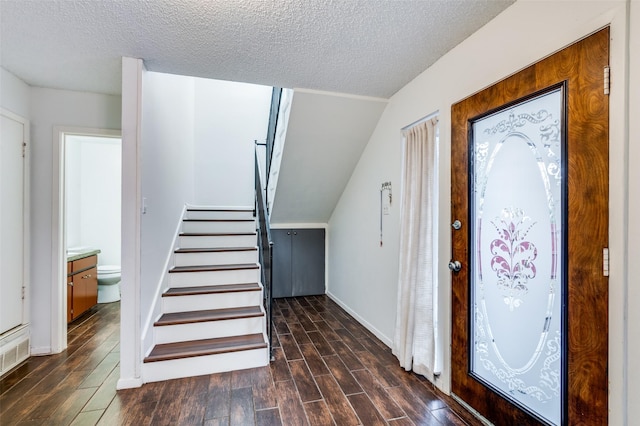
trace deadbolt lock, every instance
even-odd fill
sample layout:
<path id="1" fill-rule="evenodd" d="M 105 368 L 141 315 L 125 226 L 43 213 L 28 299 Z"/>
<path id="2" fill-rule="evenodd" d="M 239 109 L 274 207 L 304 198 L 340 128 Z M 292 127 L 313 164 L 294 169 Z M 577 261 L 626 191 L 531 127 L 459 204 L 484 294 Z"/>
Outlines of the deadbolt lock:
<path id="1" fill-rule="evenodd" d="M 458 272 L 461 270 L 462 266 L 460 262 L 456 260 L 451 260 L 448 265 L 449 269 L 453 272 Z"/>

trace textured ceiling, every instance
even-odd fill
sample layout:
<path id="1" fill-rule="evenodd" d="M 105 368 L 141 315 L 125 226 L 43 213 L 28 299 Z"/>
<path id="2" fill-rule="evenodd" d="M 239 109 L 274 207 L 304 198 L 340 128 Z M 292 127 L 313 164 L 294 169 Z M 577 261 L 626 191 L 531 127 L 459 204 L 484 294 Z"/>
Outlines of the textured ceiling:
<path id="1" fill-rule="evenodd" d="M 0 0 L 0 45 L 2 66 L 33 86 L 37 86 L 117 94 L 121 91 L 120 56 L 143 58 L 149 70 L 154 71 L 286 87 L 304 88 L 381 97 L 389 97 L 443 55 L 516 0 L 505 0 L 162 0 Z"/>

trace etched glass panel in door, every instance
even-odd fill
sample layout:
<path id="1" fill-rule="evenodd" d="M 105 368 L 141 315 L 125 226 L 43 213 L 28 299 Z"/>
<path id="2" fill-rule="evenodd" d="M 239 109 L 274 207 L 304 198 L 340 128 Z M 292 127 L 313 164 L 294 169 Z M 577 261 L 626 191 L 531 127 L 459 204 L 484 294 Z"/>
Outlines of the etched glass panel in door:
<path id="1" fill-rule="evenodd" d="M 564 101 L 563 88 L 559 87 L 543 94 L 508 107 L 472 122 L 471 145 L 471 213 L 471 309 L 473 344 L 471 348 L 471 375 L 547 424 L 560 424 L 562 416 L 563 338 L 562 306 L 564 281 L 563 176 L 563 119 Z"/>

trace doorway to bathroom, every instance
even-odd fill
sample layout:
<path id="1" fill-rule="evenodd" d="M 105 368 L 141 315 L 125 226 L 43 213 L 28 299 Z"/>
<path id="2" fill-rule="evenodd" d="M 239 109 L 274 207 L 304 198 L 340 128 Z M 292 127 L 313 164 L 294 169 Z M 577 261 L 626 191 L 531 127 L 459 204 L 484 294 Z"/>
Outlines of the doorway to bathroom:
<path id="1" fill-rule="evenodd" d="M 54 243 L 58 248 L 56 275 L 58 280 L 57 296 L 53 298 L 56 312 L 54 318 L 59 325 L 57 335 L 60 351 L 66 347 L 67 323 L 79 321 L 99 303 L 112 303 L 119 300 L 119 275 L 121 260 L 121 191 L 122 139 L 119 131 L 92 129 L 58 129 L 59 141 L 58 218 L 57 239 Z"/>

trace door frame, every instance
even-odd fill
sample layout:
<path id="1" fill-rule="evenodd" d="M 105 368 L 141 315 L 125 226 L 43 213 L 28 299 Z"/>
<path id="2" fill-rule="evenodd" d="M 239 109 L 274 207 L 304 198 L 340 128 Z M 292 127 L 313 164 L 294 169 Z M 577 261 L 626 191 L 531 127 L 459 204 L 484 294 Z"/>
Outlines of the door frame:
<path id="1" fill-rule="evenodd" d="M 582 326 L 577 327 L 568 322 L 565 349 L 569 362 L 566 382 L 568 422 L 576 421 L 577 416 L 587 415 L 590 420 L 598 423 L 608 418 L 607 408 L 609 400 L 608 344 L 609 328 L 608 279 L 598 275 L 597 269 L 602 267 L 602 259 L 594 249 L 587 257 L 583 251 L 581 260 L 589 261 L 590 268 L 570 269 L 566 272 L 572 280 L 567 282 L 568 315 L 575 315 Z M 452 219 L 468 220 L 469 198 L 469 151 L 468 128 L 472 119 L 512 101 L 519 100 L 566 80 L 590 92 L 602 90 L 602 79 L 576 80 L 579 74 L 566 72 L 576 59 L 568 56 L 580 53 L 581 67 L 594 63 L 586 58 L 583 48 L 585 39 L 590 38 L 594 42 L 593 52 L 607 44 L 607 56 L 597 55 L 597 66 L 600 70 L 611 62 L 610 30 L 608 26 L 573 43 L 567 47 L 506 78 L 452 106 L 452 133 L 451 146 L 461 153 L 458 157 L 451 156 Z M 452 392 L 466 403 L 486 410 L 492 421 L 506 421 L 507 400 L 493 394 L 484 396 L 479 384 L 469 376 L 469 349 L 472 339 L 470 335 L 469 291 L 470 275 L 464 268 L 452 281 L 452 311 L 459 314 L 452 318 L 452 352 L 461 354 L 457 360 L 452 356 Z M 598 141 L 606 140 L 606 144 L 593 149 L 604 159 L 603 166 L 594 177 L 589 173 L 577 174 L 585 180 L 578 184 L 574 173 L 566 177 L 569 190 L 573 190 L 584 202 L 587 192 L 579 190 L 583 184 L 591 185 L 590 190 L 604 191 L 607 197 L 597 198 L 598 220 L 592 225 L 596 226 L 598 242 L 605 248 L 610 246 L 610 161 L 610 99 L 604 95 L 588 104 L 606 116 L 606 127 L 590 127 L 586 125 L 590 118 L 571 116 L 566 120 L 569 124 L 568 149 L 577 150 L 584 135 L 597 129 Z M 469 234 L 452 232 L 452 256 L 469 265 Z M 568 216 L 566 220 L 571 224 L 568 249 L 579 247 L 580 239 L 573 240 L 579 234 L 576 216 Z M 580 274 L 592 276 L 586 298 L 582 297 L 582 291 L 576 281 Z M 576 108 L 584 99 L 574 89 L 573 95 L 567 94 L 567 109 Z M 589 298 L 600 301 L 598 308 L 604 309 L 604 314 L 586 308 Z M 514 413 L 510 421 L 529 424 L 528 418 Z M 577 334 L 589 334 L 589 345 L 577 339 Z M 589 395 L 577 397 L 579 387 L 581 395 L 584 387 L 591 389 Z M 567 158 L 567 170 L 579 170 L 571 164 L 571 158 Z M 550 74 L 537 73 L 539 67 L 548 67 Z M 571 209 L 577 206 L 568 199 L 565 209 Z M 601 176 L 606 176 L 607 185 L 599 185 Z M 465 194 L 456 200 L 454 192 Z M 592 75 L 600 71 L 596 68 L 591 68 Z M 583 158 L 588 152 L 583 148 Z"/>
<path id="2" fill-rule="evenodd" d="M 67 308 L 66 227 L 65 220 L 66 216 L 65 205 L 66 196 L 65 189 L 65 168 L 66 136 L 87 136 L 113 138 L 122 138 L 121 130 L 59 126 L 54 126 L 53 133 L 52 217 L 52 287 L 51 308 L 51 353 L 58 353 L 67 348 Z"/>
<path id="3" fill-rule="evenodd" d="M 23 169 L 23 285 L 25 288 L 23 303 L 23 310 L 22 323 L 19 327 L 27 328 L 30 321 L 30 228 L 30 153 L 31 149 L 30 132 L 30 124 L 29 120 L 4 108 L 0 108 L 0 115 L 22 124 L 23 128 L 23 142 L 24 146 Z"/>

